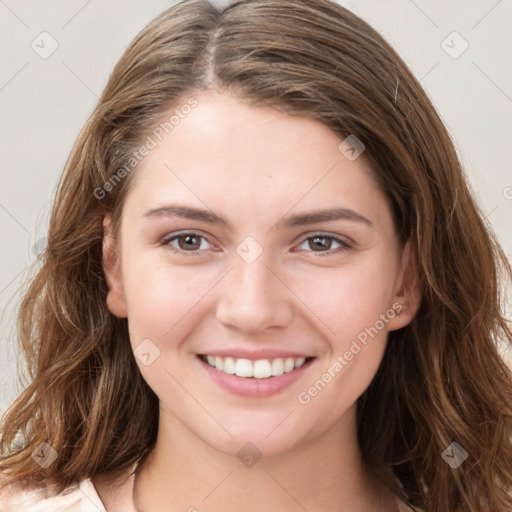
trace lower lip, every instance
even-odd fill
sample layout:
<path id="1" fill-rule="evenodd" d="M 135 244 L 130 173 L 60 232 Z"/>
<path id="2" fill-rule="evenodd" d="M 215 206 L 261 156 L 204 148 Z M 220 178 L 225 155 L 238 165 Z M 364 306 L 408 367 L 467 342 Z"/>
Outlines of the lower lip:
<path id="1" fill-rule="evenodd" d="M 242 377 L 225 373 L 212 367 L 199 356 L 196 357 L 210 377 L 222 388 L 238 396 L 252 398 L 264 398 L 275 394 L 289 386 L 303 375 L 307 371 L 314 359 L 309 360 L 300 367 L 279 376 L 270 377 L 262 379 Z"/>

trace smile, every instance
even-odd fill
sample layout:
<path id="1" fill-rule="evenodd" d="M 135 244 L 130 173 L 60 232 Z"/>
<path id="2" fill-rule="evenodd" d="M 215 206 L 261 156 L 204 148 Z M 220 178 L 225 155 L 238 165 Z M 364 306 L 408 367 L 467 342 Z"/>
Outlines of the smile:
<path id="1" fill-rule="evenodd" d="M 283 391 L 304 375 L 314 363 L 317 357 L 310 357 L 305 354 L 285 353 L 281 350 L 271 349 L 249 351 L 235 348 L 233 351 L 224 350 L 215 354 L 196 354 L 196 359 L 204 375 L 223 390 L 240 397 L 257 399 L 266 398 Z"/>
<path id="2" fill-rule="evenodd" d="M 311 358 L 299 357 L 295 358 L 291 357 L 285 358 L 261 359 L 253 361 L 245 358 L 223 357 L 208 355 L 199 356 L 212 367 L 219 371 L 229 375 L 235 375 L 239 377 L 262 379 L 279 376 L 290 372 L 303 366 Z"/>

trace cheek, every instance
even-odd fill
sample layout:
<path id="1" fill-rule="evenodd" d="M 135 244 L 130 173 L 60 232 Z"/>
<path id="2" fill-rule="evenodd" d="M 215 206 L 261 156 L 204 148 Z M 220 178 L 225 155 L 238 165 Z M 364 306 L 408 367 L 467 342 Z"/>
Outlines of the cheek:
<path id="1" fill-rule="evenodd" d="M 321 366 L 298 398 L 299 404 L 312 406 L 309 411 L 324 415 L 327 422 L 335 420 L 341 411 L 345 410 L 365 391 L 379 368 L 386 346 L 389 322 L 396 316 L 396 311 L 391 307 L 393 298 L 394 270 L 386 258 L 370 258 L 363 264 L 334 269 L 319 269 L 315 278 L 311 276 L 297 284 L 297 294 L 315 315 L 312 321 L 317 331 L 322 334 L 328 348 L 327 358 Z"/>
<path id="2" fill-rule="evenodd" d="M 182 346 L 189 351 L 190 346 L 182 342 L 190 339 L 200 320 L 199 315 L 203 314 L 201 299 L 205 298 L 216 280 L 213 273 L 198 272 L 194 267 L 176 266 L 148 262 L 126 269 L 126 274 L 133 277 L 125 282 L 125 292 L 127 300 L 129 335 L 135 358 L 143 377 L 147 383 L 159 396 L 182 396 L 182 391 L 177 383 L 187 381 L 187 369 L 182 363 L 184 354 L 178 352 Z"/>
<path id="3" fill-rule="evenodd" d="M 303 296 L 308 297 L 310 308 L 319 315 L 314 321 L 316 330 L 322 333 L 328 349 L 327 356 L 296 397 L 301 408 L 313 417 L 323 417 L 323 427 L 334 424 L 339 418 L 365 391 L 373 379 L 381 363 L 387 343 L 388 323 L 396 314 L 390 302 L 392 298 L 390 282 L 376 269 L 368 268 L 361 271 L 333 274 L 330 279 L 316 281 L 316 287 L 311 284 L 302 289 Z"/>
<path id="4" fill-rule="evenodd" d="M 367 328 L 371 327 L 380 319 L 380 315 L 385 314 L 392 305 L 394 278 L 393 267 L 383 258 L 368 258 L 364 264 L 356 264 L 335 268 L 318 268 L 303 279 L 295 279 L 292 288 L 317 318 L 316 324 L 325 326 L 319 329 L 329 337 L 334 348 L 342 349 L 347 342 L 355 338 Z M 383 328 L 379 322 L 380 331 Z"/>
<path id="5" fill-rule="evenodd" d="M 153 262 L 145 264 L 141 261 L 132 267 L 126 267 L 126 274 L 128 278 L 124 284 L 132 344 L 135 345 L 143 339 L 150 338 L 161 347 L 173 339 L 181 339 L 177 334 L 187 326 L 194 317 L 195 309 L 200 302 L 207 294 L 215 280 L 214 272 L 209 272 L 204 269 L 200 272 L 192 266 L 175 266 Z"/>

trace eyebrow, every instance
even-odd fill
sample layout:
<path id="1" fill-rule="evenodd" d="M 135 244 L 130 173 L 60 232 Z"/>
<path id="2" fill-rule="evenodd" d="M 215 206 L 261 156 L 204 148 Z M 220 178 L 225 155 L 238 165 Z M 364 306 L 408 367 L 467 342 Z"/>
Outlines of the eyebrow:
<path id="1" fill-rule="evenodd" d="M 353 221 L 362 223 L 373 228 L 373 223 L 367 218 L 351 209 L 345 208 L 330 208 L 332 209 L 316 210 L 281 218 L 274 226 L 287 227 L 301 226 L 323 222 L 328 222 L 342 220 Z M 209 210 L 179 205 L 167 205 L 146 211 L 143 216 L 147 218 L 177 217 L 201 221 L 213 225 L 221 225 L 233 232 L 233 226 L 230 222 Z"/>

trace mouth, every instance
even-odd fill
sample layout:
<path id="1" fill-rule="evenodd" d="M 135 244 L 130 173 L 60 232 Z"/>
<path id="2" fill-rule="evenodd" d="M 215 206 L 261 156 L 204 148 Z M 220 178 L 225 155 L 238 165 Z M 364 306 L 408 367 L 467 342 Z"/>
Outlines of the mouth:
<path id="1" fill-rule="evenodd" d="M 246 358 L 224 357 L 201 354 L 198 356 L 210 366 L 221 372 L 230 375 L 235 375 L 239 377 L 259 379 L 263 379 L 280 376 L 286 373 L 292 372 L 296 369 L 301 368 L 315 357 L 293 357 L 266 359 L 259 359 L 254 361 Z"/>
<path id="2" fill-rule="evenodd" d="M 203 354 L 197 354 L 197 359 L 202 369 L 208 377 L 223 390 L 240 397 L 257 399 L 266 398 L 278 393 L 286 388 L 299 379 L 306 373 L 317 357 L 277 357 L 269 359 L 258 359 L 254 360 L 229 356 L 222 356 Z"/>

